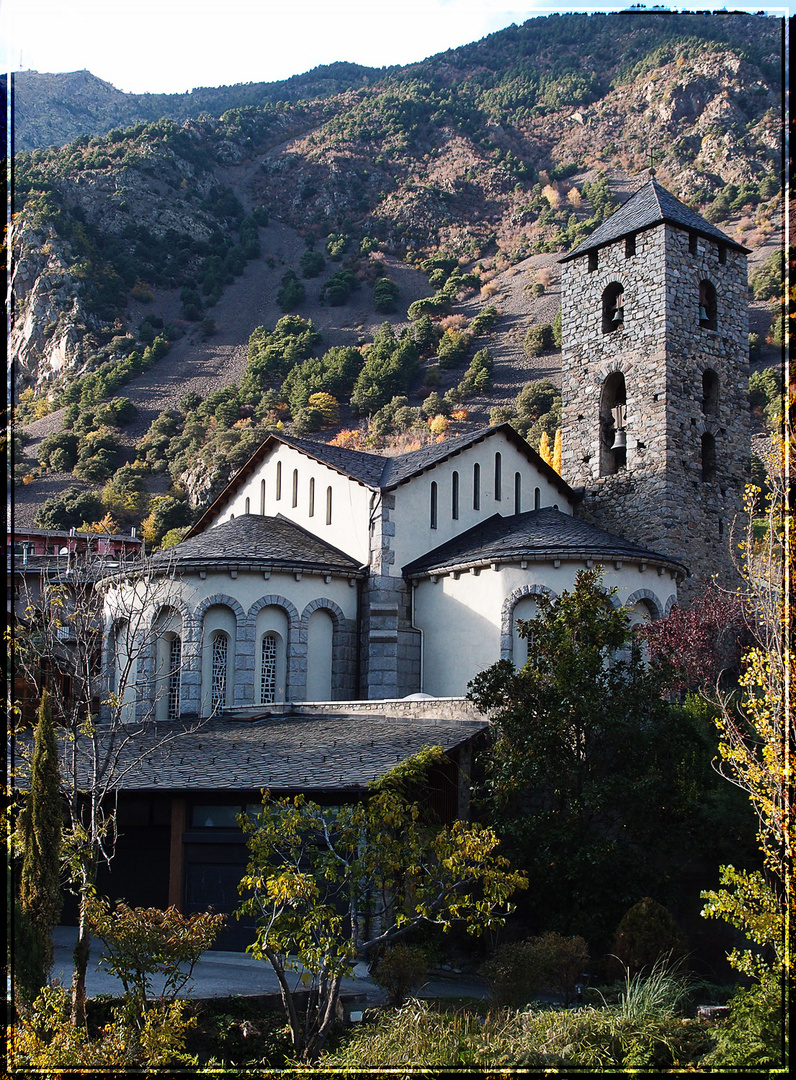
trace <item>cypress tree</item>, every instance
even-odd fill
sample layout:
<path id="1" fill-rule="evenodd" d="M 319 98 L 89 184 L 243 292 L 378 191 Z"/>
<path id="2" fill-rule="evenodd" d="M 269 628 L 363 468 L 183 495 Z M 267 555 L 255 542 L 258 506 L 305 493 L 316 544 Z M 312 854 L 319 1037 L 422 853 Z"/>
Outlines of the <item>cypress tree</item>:
<path id="1" fill-rule="evenodd" d="M 19 886 L 19 908 L 22 916 L 21 937 L 29 930 L 36 942 L 37 970 L 28 972 L 32 991 L 45 985 L 54 959 L 52 932 L 59 920 L 62 904 L 60 885 L 60 866 L 62 815 L 60 774 L 57 743 L 48 691 L 43 690 L 36 728 L 29 791 L 26 805 L 20 815 L 19 826 L 23 855 Z M 18 935 L 18 946 L 22 945 Z"/>

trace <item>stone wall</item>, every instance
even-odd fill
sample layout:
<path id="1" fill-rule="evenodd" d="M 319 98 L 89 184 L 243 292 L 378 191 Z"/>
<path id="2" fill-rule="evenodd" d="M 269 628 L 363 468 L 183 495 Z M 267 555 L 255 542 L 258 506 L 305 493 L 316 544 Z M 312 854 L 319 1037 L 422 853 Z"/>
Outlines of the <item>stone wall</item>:
<path id="1" fill-rule="evenodd" d="M 564 264 L 562 312 L 563 342 L 563 474 L 568 483 L 586 490 L 580 516 L 685 563 L 693 575 L 683 588 L 686 595 L 715 574 L 727 585 L 734 581 L 730 542 L 733 519 L 738 512 L 749 463 L 747 285 L 745 255 L 699 236 L 694 253 L 689 231 L 663 223 L 636 235 L 635 254 L 627 255 L 624 237 L 599 250 L 597 269 L 590 271 L 588 254 Z M 614 473 L 610 473 L 612 455 L 600 417 L 603 386 L 613 373 L 622 373 L 626 390 L 626 463 Z M 603 333 L 602 304 L 603 291 L 615 281 L 624 288 L 624 324 L 617 330 Z M 716 329 L 699 325 L 700 282 L 707 279 L 716 289 Z M 703 373 L 707 371 L 718 377 L 718 403 L 715 409 L 703 402 Z M 703 477 L 703 435 L 715 443 L 715 475 Z"/>

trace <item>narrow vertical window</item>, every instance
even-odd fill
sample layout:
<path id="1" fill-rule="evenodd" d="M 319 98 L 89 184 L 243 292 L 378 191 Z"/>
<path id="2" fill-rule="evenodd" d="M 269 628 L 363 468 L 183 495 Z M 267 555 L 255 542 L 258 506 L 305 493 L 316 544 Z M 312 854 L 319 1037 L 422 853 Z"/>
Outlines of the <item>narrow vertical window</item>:
<path id="1" fill-rule="evenodd" d="M 607 334 L 622 328 L 624 321 L 624 309 L 623 288 L 621 284 L 613 281 L 604 291 L 602 297 L 602 333 Z"/>
<path id="2" fill-rule="evenodd" d="M 715 287 L 708 280 L 703 280 L 699 286 L 699 326 L 714 331 L 717 329 L 717 296 Z"/>
<path id="3" fill-rule="evenodd" d="M 181 656 L 181 638 L 176 635 L 171 638 L 169 648 L 169 665 L 167 689 L 167 716 L 169 720 L 176 720 L 179 716 L 179 703 Z"/>
<path id="4" fill-rule="evenodd" d="M 309 480 L 309 516 L 313 518 L 315 511 L 315 481 L 314 477 Z"/>
<path id="5" fill-rule="evenodd" d="M 211 706 L 213 713 L 225 706 L 228 648 L 227 635 L 218 632 L 212 639 L 211 693 Z"/>
<path id="6" fill-rule="evenodd" d="M 459 473 L 455 470 L 452 474 L 451 489 L 451 515 L 453 520 L 457 520 L 459 516 Z"/>
<path id="7" fill-rule="evenodd" d="M 473 509 L 477 511 L 480 510 L 480 463 L 475 463 L 473 467 Z"/>
<path id="8" fill-rule="evenodd" d="M 332 486 L 327 487 L 326 500 L 326 524 L 331 526 L 332 520 Z"/>
<path id="9" fill-rule="evenodd" d="M 719 389 L 720 383 L 718 374 L 714 371 L 708 369 L 703 372 L 702 381 L 702 411 L 707 416 L 717 416 L 719 409 Z"/>
<path id="10" fill-rule="evenodd" d="M 718 260 L 721 265 L 726 265 L 726 256 L 727 254 L 725 246 L 720 244 L 718 247 Z"/>
<path id="11" fill-rule="evenodd" d="M 704 433 L 701 439 L 701 458 L 702 482 L 711 482 L 715 481 L 716 471 L 716 461 L 715 438 L 711 433 Z"/>
<path id="12" fill-rule="evenodd" d="M 266 486 L 265 479 L 262 479 L 260 485 L 260 514 L 265 516 L 265 502 Z"/>
<path id="13" fill-rule="evenodd" d="M 588 253 L 588 272 L 595 272 L 598 268 L 598 250 L 594 249 Z"/>
<path id="14" fill-rule="evenodd" d="M 245 500 L 245 514 L 250 514 L 250 499 L 248 496 Z"/>
<path id="15" fill-rule="evenodd" d="M 276 638 L 271 635 L 265 635 L 262 640 L 261 657 L 260 704 L 274 703 L 276 699 L 277 643 Z"/>
<path id="16" fill-rule="evenodd" d="M 514 478 L 514 510 L 515 514 L 519 514 L 521 511 L 521 474 L 516 471 Z"/>
<path id="17" fill-rule="evenodd" d="M 438 503 L 437 483 L 432 481 L 430 487 L 430 529 L 437 529 Z"/>
<path id="18" fill-rule="evenodd" d="M 292 507 L 295 508 L 298 504 L 298 469 L 293 469 L 292 486 Z"/>
<path id="19" fill-rule="evenodd" d="M 696 232 L 689 232 L 689 253 L 693 255 L 698 255 L 698 238 Z"/>
<path id="20" fill-rule="evenodd" d="M 282 476 L 282 462 L 278 460 L 276 468 L 276 499 L 277 501 L 281 500 Z"/>
<path id="21" fill-rule="evenodd" d="M 534 509 L 538 511 L 541 507 L 541 491 L 539 487 L 536 487 L 534 491 Z"/>
<path id="22" fill-rule="evenodd" d="M 495 454 L 494 467 L 494 495 L 495 501 L 501 501 L 502 496 L 501 492 L 502 484 L 502 462 L 501 455 L 499 452 Z"/>
<path id="23" fill-rule="evenodd" d="M 625 258 L 630 258 L 636 254 L 636 236 L 634 232 L 625 238 Z"/>

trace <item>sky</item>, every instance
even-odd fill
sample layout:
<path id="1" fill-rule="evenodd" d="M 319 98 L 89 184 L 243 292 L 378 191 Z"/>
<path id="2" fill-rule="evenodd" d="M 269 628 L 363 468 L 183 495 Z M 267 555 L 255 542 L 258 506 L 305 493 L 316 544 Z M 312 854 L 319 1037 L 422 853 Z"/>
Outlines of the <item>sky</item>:
<path id="1" fill-rule="evenodd" d="M 546 0 L 401 0 L 133 0 L 0 0 L 0 58 L 5 71 L 67 72 L 86 69 L 125 92 L 182 93 L 195 87 L 278 80 L 336 61 L 348 61 L 374 67 L 410 63 L 481 38 L 514 23 L 519 24 L 534 16 L 566 11 L 613 11 L 629 7 L 630 0 L 571 0 L 558 8 Z M 783 16 L 788 8 L 726 3 L 730 10 L 762 10 Z M 677 10 L 703 10 L 711 6 L 703 0 L 668 5 Z"/>

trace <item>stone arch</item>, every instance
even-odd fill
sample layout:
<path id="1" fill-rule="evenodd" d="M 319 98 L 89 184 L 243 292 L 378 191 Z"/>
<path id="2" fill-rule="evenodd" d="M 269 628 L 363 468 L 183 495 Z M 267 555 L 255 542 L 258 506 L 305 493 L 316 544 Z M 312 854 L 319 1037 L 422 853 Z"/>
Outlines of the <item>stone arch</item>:
<path id="1" fill-rule="evenodd" d="M 309 602 L 303 610 L 301 618 L 301 630 L 306 649 L 309 643 L 309 617 L 315 612 L 321 610 L 328 612 L 333 624 L 331 690 L 333 700 L 346 700 L 355 697 L 356 681 L 356 624 L 354 620 L 348 620 L 340 607 L 329 598 L 319 597 Z"/>
<path id="2" fill-rule="evenodd" d="M 525 597 L 547 595 L 554 599 L 559 595 L 543 584 L 535 584 L 519 586 L 508 595 L 504 601 L 501 613 L 500 659 L 511 659 L 513 650 L 513 612 L 518 602 Z"/>
<path id="3" fill-rule="evenodd" d="M 663 608 L 660 601 L 654 592 L 647 588 L 640 588 L 627 597 L 623 606 L 629 609 L 635 604 L 641 601 L 646 601 L 653 609 L 653 620 L 656 621 L 663 617 Z"/>
<path id="4" fill-rule="evenodd" d="M 622 329 L 624 322 L 624 285 L 620 282 L 613 279 L 603 290 L 601 299 L 602 321 L 602 333 L 607 334 Z"/>
<path id="5" fill-rule="evenodd" d="M 282 594 L 268 594 L 261 597 L 250 606 L 245 618 L 244 639 L 241 661 L 245 666 L 243 670 L 247 672 L 247 678 L 241 686 L 242 703 L 251 704 L 255 703 L 256 633 L 257 616 L 265 607 L 276 607 L 284 610 L 287 620 L 285 701 L 304 700 L 306 683 L 306 664 L 307 642 L 306 629 L 302 633 L 302 621 L 296 606 Z"/>
<path id="6" fill-rule="evenodd" d="M 247 670 L 246 657 L 246 618 L 244 610 L 238 600 L 228 594 L 214 593 L 204 598 L 194 610 L 196 638 L 194 643 L 197 654 L 197 671 L 198 681 L 196 699 L 197 710 L 201 712 L 207 709 L 207 696 L 210 692 L 208 664 L 210 663 L 205 655 L 208 645 L 205 640 L 205 622 L 208 612 L 214 607 L 223 607 L 230 611 L 234 619 L 234 638 L 228 643 L 228 670 L 231 676 L 226 698 L 230 707 L 239 706 L 246 703 L 246 698 L 242 691 Z"/>
<path id="7" fill-rule="evenodd" d="M 668 597 L 668 598 L 664 607 L 663 614 L 664 619 L 670 614 L 672 609 L 677 602 L 677 597 L 674 593 Z"/>

